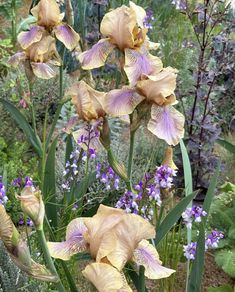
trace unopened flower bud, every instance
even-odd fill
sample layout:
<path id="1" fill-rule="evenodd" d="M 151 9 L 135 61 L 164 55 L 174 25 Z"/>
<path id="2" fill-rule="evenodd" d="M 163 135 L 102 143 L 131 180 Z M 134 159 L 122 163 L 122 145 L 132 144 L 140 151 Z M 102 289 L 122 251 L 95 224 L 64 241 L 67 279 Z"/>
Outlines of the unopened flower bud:
<path id="1" fill-rule="evenodd" d="M 108 150 L 110 147 L 110 130 L 108 122 L 106 118 L 104 116 L 103 120 L 102 129 L 101 127 L 100 134 L 100 140 L 104 147 Z"/>
<path id="2" fill-rule="evenodd" d="M 22 191 L 20 196 L 18 196 L 18 198 L 21 202 L 21 206 L 22 210 L 27 216 L 31 218 L 34 224 L 34 225 L 38 230 L 42 228 L 45 211 L 45 207 L 42 199 L 41 192 L 38 190 L 34 190 L 36 189 L 32 186 L 26 186 Z"/>

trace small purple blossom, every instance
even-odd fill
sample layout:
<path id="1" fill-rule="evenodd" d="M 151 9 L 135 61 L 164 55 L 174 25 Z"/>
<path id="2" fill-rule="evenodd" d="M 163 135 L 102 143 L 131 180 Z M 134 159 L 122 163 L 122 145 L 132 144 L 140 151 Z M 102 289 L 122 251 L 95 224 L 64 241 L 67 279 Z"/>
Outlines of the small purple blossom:
<path id="1" fill-rule="evenodd" d="M 195 259 L 197 244 L 197 242 L 192 242 L 187 245 L 185 245 L 183 246 L 184 256 L 189 260 L 193 260 Z"/>
<path id="2" fill-rule="evenodd" d="M 6 195 L 6 190 L 4 185 L 2 181 L 2 176 L 0 176 L 0 205 L 4 204 L 3 205 L 7 202 L 8 199 Z"/>
<path id="3" fill-rule="evenodd" d="M 28 217 L 26 224 L 28 225 L 26 226 L 32 227 L 33 225 L 33 221 L 29 218 Z"/>
<path id="4" fill-rule="evenodd" d="M 192 208 L 188 208 L 182 213 L 182 217 L 184 222 L 188 228 L 191 228 L 192 226 L 192 221 L 201 223 L 202 217 L 208 216 L 207 215 L 207 214 L 201 207 L 197 206 L 193 206 Z"/>
<path id="5" fill-rule="evenodd" d="M 78 204 L 76 203 L 74 203 L 72 209 L 72 211 L 74 211 L 78 209 Z"/>
<path id="6" fill-rule="evenodd" d="M 21 187 L 22 185 L 22 179 L 21 178 L 17 178 L 13 180 L 11 185 L 15 187 Z"/>
<path id="7" fill-rule="evenodd" d="M 33 181 L 31 177 L 27 176 L 25 179 L 25 186 L 33 186 Z"/>
<path id="8" fill-rule="evenodd" d="M 18 222 L 18 225 L 22 226 L 23 224 L 24 226 L 24 219 L 21 217 Z"/>
<path id="9" fill-rule="evenodd" d="M 117 190 L 119 189 L 120 179 L 115 173 L 111 166 L 109 164 L 101 165 L 99 162 L 96 166 L 96 178 L 100 180 L 101 183 L 105 185 L 105 189 L 108 190 L 114 189 Z"/>
<path id="10" fill-rule="evenodd" d="M 153 10 L 151 8 L 147 8 L 146 13 L 146 15 L 144 19 L 144 27 L 151 30 L 152 28 L 153 30 L 152 22 L 154 21 Z"/>
<path id="11" fill-rule="evenodd" d="M 205 242 L 205 249 L 207 250 L 209 248 L 217 248 L 220 240 L 223 238 L 224 238 L 224 234 L 220 231 L 213 230 L 207 237 L 207 238 Z"/>
<path id="12" fill-rule="evenodd" d="M 157 167 L 156 172 L 154 178 L 155 184 L 157 184 L 160 188 L 169 189 L 172 187 L 173 177 L 176 176 L 176 171 L 169 167 L 165 165 L 161 165 L 160 167 Z"/>

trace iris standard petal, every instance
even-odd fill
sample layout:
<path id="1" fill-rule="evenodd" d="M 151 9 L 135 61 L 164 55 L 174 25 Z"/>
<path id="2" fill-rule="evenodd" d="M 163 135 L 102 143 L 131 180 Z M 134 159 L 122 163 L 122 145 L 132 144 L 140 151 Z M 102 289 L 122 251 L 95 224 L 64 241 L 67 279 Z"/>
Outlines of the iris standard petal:
<path id="1" fill-rule="evenodd" d="M 121 273 L 116 270 L 115 268 L 108 264 L 104 263 L 93 263 L 86 266 L 86 267 L 82 272 L 83 275 L 96 287 L 99 292 L 119 292 L 123 291 L 127 292 L 129 290 L 122 290 L 123 286 L 123 279 Z"/>
<path id="2" fill-rule="evenodd" d="M 79 54 L 78 58 L 80 62 L 83 69 L 88 70 L 89 70 L 100 67 L 104 65 L 108 56 L 112 51 L 115 47 L 112 43 L 111 45 L 110 39 L 106 38 L 108 39 L 102 39 L 92 46 L 92 48 L 80 54 Z"/>
<path id="3" fill-rule="evenodd" d="M 129 114 L 131 114 L 139 103 L 144 100 L 143 96 L 137 93 L 135 89 L 128 88 L 125 88 L 121 89 L 116 89 L 111 91 L 107 93 L 104 99 L 103 107 L 106 112 L 107 113 L 112 116 L 121 116 Z"/>
<path id="4" fill-rule="evenodd" d="M 151 244 L 146 240 L 142 240 L 139 244 L 137 248 L 135 249 L 134 254 L 132 259 L 138 266 L 142 265 L 145 269 L 145 276 L 150 279 L 159 279 L 168 277 L 176 271 L 162 266 L 159 257 L 158 253 L 154 246 Z"/>
<path id="5" fill-rule="evenodd" d="M 66 24 L 61 24 L 54 27 L 53 31 L 55 34 L 57 39 L 63 43 L 67 49 L 72 50 L 78 45 L 80 38 L 79 34 L 78 33 L 74 31 L 72 27 Z"/>
<path id="6" fill-rule="evenodd" d="M 172 106 L 162 106 L 162 107 L 155 105 L 153 105 L 151 111 L 151 118 L 147 126 L 150 131 L 159 138 L 164 140 L 170 145 L 174 145 L 178 144 L 180 139 L 183 138 L 184 134 L 184 123 L 185 119 L 183 115 Z"/>
<path id="7" fill-rule="evenodd" d="M 87 230 L 86 226 L 84 224 L 83 218 L 79 218 L 72 220 L 67 227 L 66 232 L 66 241 L 62 242 L 49 242 L 47 243 L 49 250 L 50 253 L 52 257 L 57 258 L 64 260 L 69 260 L 71 256 L 79 252 L 83 252 L 83 251 L 87 250 L 87 243 L 84 238 L 84 234 Z"/>
<path id="8" fill-rule="evenodd" d="M 137 81 L 141 79 L 142 75 L 153 75 L 158 73 L 163 69 L 163 65 L 161 60 L 157 57 L 152 55 L 147 51 L 143 52 L 136 50 L 129 49 L 125 49 L 125 64 L 124 69 L 126 73 L 131 86 L 134 86 L 137 82 Z"/>
<path id="9" fill-rule="evenodd" d="M 10 59 L 8 61 L 9 64 L 14 67 L 17 67 L 20 63 L 21 62 L 26 60 L 26 53 L 24 52 L 19 52 L 10 57 Z"/>
<path id="10" fill-rule="evenodd" d="M 37 62 L 39 63 L 33 62 L 30 63 L 34 74 L 39 78 L 44 79 L 49 79 L 55 77 L 57 73 L 54 69 L 47 64 L 45 63 Z"/>
<path id="11" fill-rule="evenodd" d="M 126 48 L 134 48 L 134 42 L 133 31 L 135 27 L 137 22 L 136 18 L 136 14 L 134 10 L 128 7 L 123 5 L 123 6 L 119 7 L 105 14 L 101 23 L 100 30 L 103 35 L 110 38 L 112 44 L 117 45 L 120 50 L 124 50 Z"/>
<path id="12" fill-rule="evenodd" d="M 17 39 L 20 45 L 23 49 L 27 49 L 30 45 L 36 42 L 40 41 L 43 35 L 44 30 L 45 31 L 43 27 L 39 26 L 32 26 L 29 31 L 22 32 L 18 35 Z"/>
<path id="13" fill-rule="evenodd" d="M 147 79 L 143 80 L 137 82 L 137 87 L 140 92 L 145 96 L 147 100 L 155 103 L 159 105 L 168 104 L 169 104 L 168 97 L 171 97 L 170 103 L 174 103 L 175 99 L 173 101 L 172 99 L 174 91 L 176 87 L 176 76 L 177 70 L 174 69 L 170 67 L 166 67 L 168 68 L 165 68 L 160 72 L 155 75 L 149 75 L 148 74 Z"/>
<path id="14" fill-rule="evenodd" d="M 142 7 L 135 4 L 134 2 L 130 1 L 129 4 L 130 8 L 135 12 L 136 16 L 136 21 L 139 27 L 144 28 L 144 21 L 146 16 L 146 12 L 145 11 Z"/>
<path id="15" fill-rule="evenodd" d="M 37 22 L 39 26 L 43 26 L 49 28 L 53 27 L 60 23 L 61 19 L 60 11 L 59 6 L 56 2 L 55 0 L 40 0 L 38 4 L 34 7 L 31 10 L 32 15 L 37 18 Z"/>

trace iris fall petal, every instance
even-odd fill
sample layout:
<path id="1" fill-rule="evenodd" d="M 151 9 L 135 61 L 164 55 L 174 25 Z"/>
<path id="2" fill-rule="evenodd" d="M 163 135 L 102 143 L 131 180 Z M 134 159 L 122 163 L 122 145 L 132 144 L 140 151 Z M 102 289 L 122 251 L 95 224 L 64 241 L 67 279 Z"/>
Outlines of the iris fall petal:
<path id="1" fill-rule="evenodd" d="M 135 108 L 140 102 L 144 100 L 144 97 L 136 92 L 136 90 L 128 88 L 122 88 L 124 89 L 119 89 L 113 90 L 107 93 L 104 100 L 103 106 L 105 110 L 109 115 L 114 116 L 121 116 L 126 115 L 132 113 Z"/>
<path id="2" fill-rule="evenodd" d="M 43 36 L 44 28 L 39 26 L 34 26 L 28 31 L 22 32 L 18 35 L 17 39 L 20 45 L 23 49 L 27 49 L 30 45 L 41 40 L 42 36 Z"/>
<path id="3" fill-rule="evenodd" d="M 79 34 L 74 31 L 72 27 L 66 24 L 60 24 L 62 25 L 57 25 L 53 30 L 55 34 L 57 39 L 61 41 L 65 46 L 67 49 L 72 50 L 77 46 L 80 39 Z"/>
<path id="4" fill-rule="evenodd" d="M 168 277 L 173 273 L 176 271 L 162 266 L 159 257 L 158 253 L 153 245 L 151 244 L 146 240 L 142 240 L 137 247 L 134 252 L 133 258 L 132 258 L 135 263 L 139 266 L 141 265 L 145 267 L 145 276 L 150 279 L 159 279 Z"/>
<path id="5" fill-rule="evenodd" d="M 56 76 L 57 72 L 53 70 L 53 68 L 49 66 L 49 65 L 45 63 L 40 63 L 32 62 L 30 63 L 34 74 L 38 77 L 42 79 L 48 79 L 52 78 Z"/>
<path id="6" fill-rule="evenodd" d="M 104 65 L 108 56 L 114 48 L 115 46 L 111 43 L 109 39 L 102 39 L 90 49 L 80 54 L 78 57 L 83 69 L 87 70 L 91 70 L 91 69 L 100 67 Z"/>
<path id="7" fill-rule="evenodd" d="M 161 62 L 160 58 L 157 57 L 152 55 L 147 52 L 142 52 L 137 50 L 125 49 L 125 64 L 124 69 L 126 73 L 131 86 L 133 86 L 138 82 L 136 81 L 140 80 L 142 75 L 153 75 L 158 73 L 162 70 L 163 66 L 162 62 Z"/>
<path id="8" fill-rule="evenodd" d="M 87 244 L 83 236 L 87 229 L 83 222 L 83 218 L 78 218 L 73 220 L 72 220 L 67 227 L 66 234 L 66 241 L 62 242 L 49 242 L 47 243 L 49 250 L 50 253 L 52 257 L 57 258 L 64 260 L 69 260 L 71 256 L 79 252 L 85 251 L 87 248 Z"/>
<path id="9" fill-rule="evenodd" d="M 151 111 L 151 118 L 148 124 L 148 129 L 155 135 L 159 138 L 164 140 L 170 145 L 174 145 L 178 144 L 180 139 L 183 138 L 184 134 L 184 123 L 185 119 L 183 115 L 179 112 L 172 106 L 162 106 L 162 107 L 155 105 L 153 105 Z"/>
<path id="10" fill-rule="evenodd" d="M 17 53 L 12 56 L 11 57 L 8 62 L 11 66 L 16 67 L 20 64 L 20 62 L 24 61 L 26 60 L 26 56 L 25 52 L 19 52 Z"/>

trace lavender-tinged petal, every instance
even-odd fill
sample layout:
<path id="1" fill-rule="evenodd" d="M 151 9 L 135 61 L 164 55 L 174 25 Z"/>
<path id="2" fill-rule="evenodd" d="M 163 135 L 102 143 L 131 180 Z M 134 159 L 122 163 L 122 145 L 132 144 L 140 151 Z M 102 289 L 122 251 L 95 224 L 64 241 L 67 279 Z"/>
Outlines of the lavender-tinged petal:
<path id="1" fill-rule="evenodd" d="M 26 56 L 25 52 L 19 52 L 10 57 L 10 59 L 8 61 L 9 64 L 14 67 L 17 67 L 20 63 L 21 62 L 26 60 Z"/>
<path id="2" fill-rule="evenodd" d="M 114 48 L 115 46 L 110 43 L 109 39 L 102 39 L 90 49 L 84 52 L 78 56 L 78 58 L 80 62 L 83 69 L 88 70 L 89 70 L 100 67 L 104 65 L 108 56 Z"/>
<path id="3" fill-rule="evenodd" d="M 17 39 L 20 45 L 24 50 L 28 48 L 31 45 L 36 42 L 38 42 L 41 40 L 43 33 L 45 30 L 43 27 L 39 26 L 32 26 L 30 30 L 28 31 L 22 32 L 18 35 Z"/>
<path id="4" fill-rule="evenodd" d="M 45 63 L 40 63 L 32 62 L 30 63 L 34 74 L 39 78 L 44 79 L 48 79 L 52 78 L 56 76 L 57 72 L 52 69 L 49 65 Z"/>
<path id="5" fill-rule="evenodd" d="M 150 279 L 159 279 L 168 277 L 173 273 L 176 271 L 162 266 L 159 257 L 158 253 L 154 246 L 150 244 L 147 240 L 142 240 L 137 247 L 134 252 L 133 261 L 139 266 L 141 265 L 145 267 L 145 276 Z"/>
<path id="6" fill-rule="evenodd" d="M 80 38 L 80 36 L 74 31 L 72 27 L 66 24 L 60 24 L 62 25 L 57 25 L 53 30 L 55 34 L 57 39 L 63 43 L 67 49 L 72 50 L 78 45 Z"/>

